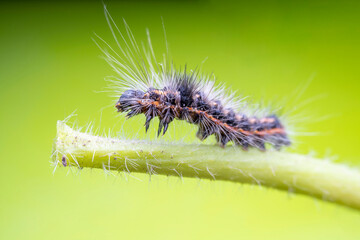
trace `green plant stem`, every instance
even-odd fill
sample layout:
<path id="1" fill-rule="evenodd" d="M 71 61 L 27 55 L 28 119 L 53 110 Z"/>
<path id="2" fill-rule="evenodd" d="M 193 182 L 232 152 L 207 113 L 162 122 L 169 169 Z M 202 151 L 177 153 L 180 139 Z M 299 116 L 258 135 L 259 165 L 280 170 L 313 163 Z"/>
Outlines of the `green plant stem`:
<path id="1" fill-rule="evenodd" d="M 303 155 L 276 151 L 260 152 L 256 150 L 244 151 L 236 147 L 221 148 L 213 145 L 198 145 L 165 143 L 129 140 L 125 140 L 95 136 L 72 129 L 63 122 L 58 120 L 57 129 L 57 135 L 54 145 L 53 158 L 56 166 L 72 166 L 92 168 L 100 168 L 119 171 L 180 176 L 181 177 L 194 177 L 208 179 L 224 180 L 236 182 L 255 184 L 308 195 L 348 206 L 353 208 L 360 209 L 360 170 L 350 168 L 344 165 L 337 164 Z"/>

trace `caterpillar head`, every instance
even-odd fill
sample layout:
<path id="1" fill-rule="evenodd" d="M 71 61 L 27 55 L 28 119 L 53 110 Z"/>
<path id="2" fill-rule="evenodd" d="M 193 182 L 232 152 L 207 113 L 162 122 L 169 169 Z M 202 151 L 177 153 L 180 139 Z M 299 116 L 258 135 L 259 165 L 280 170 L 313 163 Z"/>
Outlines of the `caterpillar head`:
<path id="1" fill-rule="evenodd" d="M 144 92 L 137 90 L 126 90 L 120 97 L 116 105 L 115 106 L 118 110 L 118 112 L 122 112 L 131 110 L 138 105 L 138 100 L 143 98 L 142 97 L 144 96 Z"/>

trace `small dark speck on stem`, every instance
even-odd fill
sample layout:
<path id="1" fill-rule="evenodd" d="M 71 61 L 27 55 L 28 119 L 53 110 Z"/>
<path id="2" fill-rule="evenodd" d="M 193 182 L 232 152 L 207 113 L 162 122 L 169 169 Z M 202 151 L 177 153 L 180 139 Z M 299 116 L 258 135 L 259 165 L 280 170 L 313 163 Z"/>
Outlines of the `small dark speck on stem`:
<path id="1" fill-rule="evenodd" d="M 65 155 L 63 155 L 62 158 L 62 163 L 65 168 L 67 165 L 67 161 Z"/>

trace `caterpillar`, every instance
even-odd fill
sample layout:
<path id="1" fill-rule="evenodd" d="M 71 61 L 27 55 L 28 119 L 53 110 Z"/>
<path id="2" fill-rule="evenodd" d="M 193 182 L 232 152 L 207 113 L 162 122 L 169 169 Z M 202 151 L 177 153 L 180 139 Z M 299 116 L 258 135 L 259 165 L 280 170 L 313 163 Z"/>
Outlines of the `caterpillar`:
<path id="1" fill-rule="evenodd" d="M 218 144 L 223 148 L 230 141 L 246 150 L 251 146 L 264 151 L 267 143 L 278 149 L 291 144 L 284 126 L 276 114 L 272 113 L 261 116 L 248 113 L 247 102 L 243 99 L 236 98 L 234 93 L 222 85 L 216 85 L 215 80 L 210 76 L 201 74 L 199 70 L 188 71 L 186 67 L 182 71 L 176 68 L 165 56 L 161 63 L 156 59 L 151 42 L 149 31 L 147 31 L 148 42 L 141 50 L 125 20 L 124 24 L 127 36 L 121 32 L 105 7 L 105 16 L 119 51 L 114 49 L 98 35 L 99 41 L 107 46 L 102 47 L 96 42 L 105 55 L 106 60 L 118 75 L 115 79 L 111 80 L 117 101 L 115 106 L 118 112 L 125 112 L 127 119 L 140 114 L 145 114 L 145 130 L 148 131 L 152 119 L 159 117 L 158 135 L 166 133 L 170 124 L 174 119 L 183 120 L 198 126 L 197 136 L 201 141 L 214 134 Z"/>

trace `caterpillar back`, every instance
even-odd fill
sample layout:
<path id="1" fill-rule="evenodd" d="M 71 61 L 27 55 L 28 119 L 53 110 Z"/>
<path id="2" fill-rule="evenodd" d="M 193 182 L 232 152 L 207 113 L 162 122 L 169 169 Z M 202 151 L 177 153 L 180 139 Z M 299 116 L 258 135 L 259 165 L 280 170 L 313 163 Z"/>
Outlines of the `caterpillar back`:
<path id="1" fill-rule="evenodd" d="M 244 100 L 240 100 L 232 93 L 221 85 L 216 85 L 214 80 L 207 76 L 201 75 L 199 71 L 179 71 L 166 58 L 160 63 L 156 60 L 148 31 L 148 46 L 140 50 L 128 26 L 124 20 L 127 37 L 122 34 L 105 8 L 105 15 L 120 53 L 111 48 L 108 44 L 99 37 L 102 43 L 106 44 L 106 48 L 99 45 L 106 57 L 107 61 L 120 76 L 112 81 L 118 100 L 115 106 L 119 112 L 126 112 L 128 118 L 141 114 L 145 114 L 145 130 L 148 131 L 152 118 L 159 117 L 158 136 L 166 133 L 170 124 L 174 119 L 183 120 L 198 126 L 197 137 L 202 141 L 213 134 L 222 148 L 230 141 L 244 149 L 251 147 L 265 150 L 266 143 L 272 145 L 277 149 L 290 145 L 286 130 L 276 114 L 269 114 L 262 116 L 249 115 L 246 108 L 247 104 Z"/>

